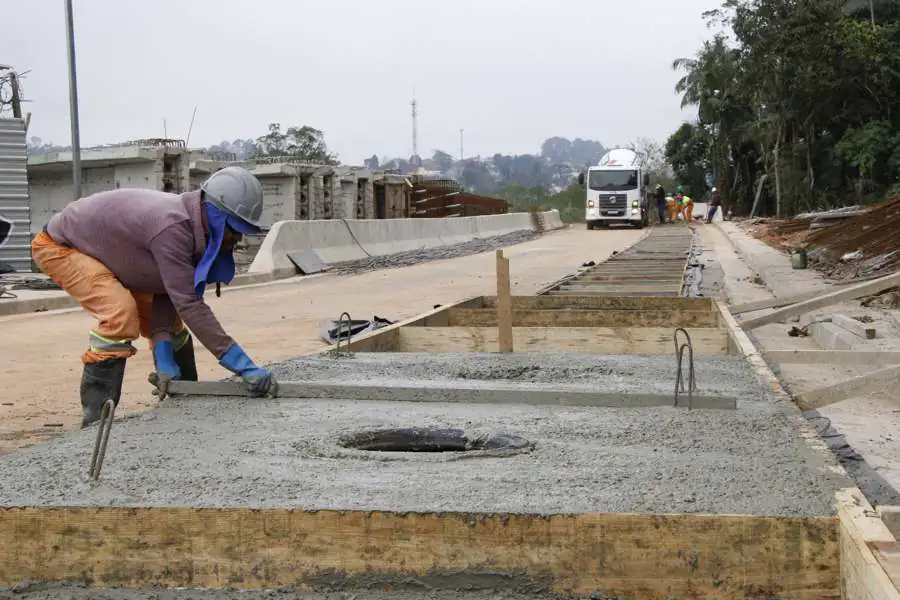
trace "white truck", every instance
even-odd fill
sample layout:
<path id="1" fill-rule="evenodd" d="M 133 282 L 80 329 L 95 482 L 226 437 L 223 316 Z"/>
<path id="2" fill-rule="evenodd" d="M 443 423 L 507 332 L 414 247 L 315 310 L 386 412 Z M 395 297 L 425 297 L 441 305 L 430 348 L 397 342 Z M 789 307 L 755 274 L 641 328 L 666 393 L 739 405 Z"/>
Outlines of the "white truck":
<path id="1" fill-rule="evenodd" d="M 641 229 L 649 224 L 649 176 L 644 167 L 644 157 L 631 149 L 617 148 L 608 151 L 601 159 L 597 165 L 588 167 L 586 177 L 584 171 L 578 175 L 578 183 L 586 186 L 586 211 L 585 218 L 587 229 L 591 229 L 617 223 L 628 224 Z"/>

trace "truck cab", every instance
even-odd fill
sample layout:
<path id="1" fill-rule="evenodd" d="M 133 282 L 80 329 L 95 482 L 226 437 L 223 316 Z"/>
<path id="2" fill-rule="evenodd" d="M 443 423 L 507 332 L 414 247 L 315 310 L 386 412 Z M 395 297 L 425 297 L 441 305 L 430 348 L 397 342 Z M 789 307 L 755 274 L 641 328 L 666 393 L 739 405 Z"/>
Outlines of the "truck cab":
<path id="1" fill-rule="evenodd" d="M 579 183 L 586 186 L 586 207 L 585 220 L 588 229 L 616 223 L 629 224 L 638 228 L 643 228 L 649 224 L 649 206 L 647 190 L 649 183 L 649 174 L 645 169 L 643 157 L 632 149 L 618 148 L 609 151 L 604 155 L 596 166 L 590 166 L 586 172 L 579 175 Z"/>

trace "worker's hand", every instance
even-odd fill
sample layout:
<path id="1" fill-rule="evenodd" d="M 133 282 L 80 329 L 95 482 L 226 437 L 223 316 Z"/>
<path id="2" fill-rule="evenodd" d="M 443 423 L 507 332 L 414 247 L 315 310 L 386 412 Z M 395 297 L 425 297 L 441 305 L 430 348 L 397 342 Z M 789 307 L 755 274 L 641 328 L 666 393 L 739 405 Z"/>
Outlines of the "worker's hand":
<path id="1" fill-rule="evenodd" d="M 242 373 L 241 377 L 251 395 L 259 397 L 270 394 L 274 397 L 277 393 L 277 382 L 273 377 L 269 371 L 263 368 L 254 368 Z"/>
<path id="2" fill-rule="evenodd" d="M 151 383 L 157 387 L 160 402 L 167 397 L 167 389 L 169 381 L 180 379 L 181 373 L 179 368 L 175 359 L 174 348 L 171 341 L 166 340 L 155 343 L 153 347 L 154 360 L 156 365 L 156 373 L 152 374 L 149 379 Z"/>
<path id="3" fill-rule="evenodd" d="M 277 383 L 268 370 L 256 366 L 253 362 L 237 343 L 233 343 L 219 359 L 219 363 L 228 370 L 240 376 L 247 387 L 252 396 L 264 396 L 268 394 L 277 395 Z"/>

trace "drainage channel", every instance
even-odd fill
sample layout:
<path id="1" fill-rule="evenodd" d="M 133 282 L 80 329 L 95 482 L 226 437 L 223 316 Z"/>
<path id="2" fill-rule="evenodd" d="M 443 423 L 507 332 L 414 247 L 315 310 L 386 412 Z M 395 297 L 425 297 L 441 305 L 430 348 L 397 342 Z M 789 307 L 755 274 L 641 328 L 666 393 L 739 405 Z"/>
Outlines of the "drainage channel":
<path id="1" fill-rule="evenodd" d="M 695 242 L 693 227 L 673 225 L 652 228 L 644 238 L 629 248 L 616 254 L 606 261 L 567 277 L 543 289 L 538 295 L 579 296 L 647 296 L 676 297 L 697 295 L 699 276 L 694 264 Z"/>

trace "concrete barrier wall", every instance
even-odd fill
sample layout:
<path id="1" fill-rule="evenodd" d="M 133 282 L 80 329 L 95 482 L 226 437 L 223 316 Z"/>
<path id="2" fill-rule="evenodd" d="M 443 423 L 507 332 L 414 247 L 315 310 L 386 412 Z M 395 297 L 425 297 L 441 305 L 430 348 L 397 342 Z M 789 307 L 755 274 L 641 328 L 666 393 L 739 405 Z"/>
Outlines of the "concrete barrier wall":
<path id="1" fill-rule="evenodd" d="M 270 273 L 280 269 L 294 268 L 286 253 L 305 249 L 314 250 L 324 262 L 328 264 L 464 243 L 477 238 L 485 238 L 534 229 L 531 217 L 529 213 L 510 213 L 512 214 L 434 219 L 337 220 L 281 221 L 274 224 L 263 241 L 249 269 L 249 273 Z M 543 213 L 546 230 L 560 229 L 563 225 L 557 210 Z"/>
<path id="2" fill-rule="evenodd" d="M 559 211 L 555 209 L 553 210 L 542 213 L 544 220 L 545 230 L 553 230 L 560 229 L 564 227 Z"/>

